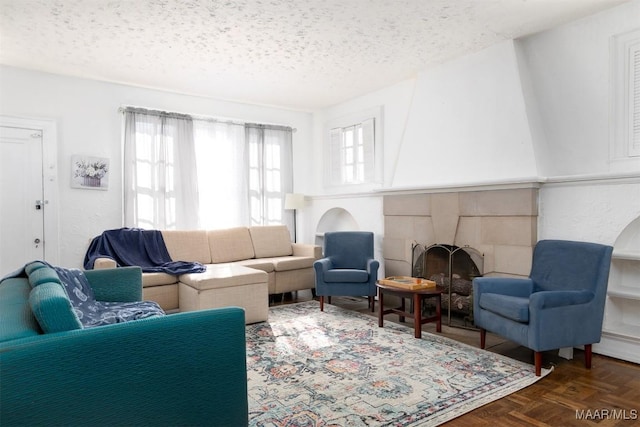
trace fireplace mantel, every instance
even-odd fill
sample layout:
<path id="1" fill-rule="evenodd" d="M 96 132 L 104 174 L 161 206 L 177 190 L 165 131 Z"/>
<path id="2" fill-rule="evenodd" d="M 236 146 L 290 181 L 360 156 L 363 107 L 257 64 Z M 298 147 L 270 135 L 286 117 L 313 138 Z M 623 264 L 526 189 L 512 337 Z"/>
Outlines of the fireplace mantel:
<path id="1" fill-rule="evenodd" d="M 423 194 L 458 192 L 483 191 L 489 191 L 496 190 L 540 188 L 547 180 L 541 177 L 528 177 L 527 178 L 517 179 L 484 181 L 480 181 L 469 183 L 457 183 L 437 184 L 429 186 L 411 187 L 390 187 L 375 189 L 374 193 L 381 195 Z"/>

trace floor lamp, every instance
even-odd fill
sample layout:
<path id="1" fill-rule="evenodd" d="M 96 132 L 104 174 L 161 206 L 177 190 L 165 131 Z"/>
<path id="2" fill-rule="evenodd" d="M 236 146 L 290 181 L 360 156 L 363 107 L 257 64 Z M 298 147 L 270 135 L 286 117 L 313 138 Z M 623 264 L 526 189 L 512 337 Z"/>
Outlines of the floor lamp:
<path id="1" fill-rule="evenodd" d="M 304 195 L 296 193 L 286 193 L 285 197 L 284 208 L 286 210 L 293 210 L 294 218 L 294 243 L 298 242 L 297 241 L 297 233 L 296 214 L 296 210 L 304 207 Z"/>

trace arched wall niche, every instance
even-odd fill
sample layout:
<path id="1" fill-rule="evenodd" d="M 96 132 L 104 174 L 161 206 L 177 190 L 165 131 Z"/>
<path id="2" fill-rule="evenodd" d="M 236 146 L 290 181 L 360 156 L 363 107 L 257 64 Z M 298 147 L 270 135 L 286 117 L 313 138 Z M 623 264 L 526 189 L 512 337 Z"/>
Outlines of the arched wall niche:
<path id="1" fill-rule="evenodd" d="M 615 241 L 614 248 L 617 252 L 623 251 L 635 253 L 640 253 L 640 216 L 626 226 Z"/>
<path id="2" fill-rule="evenodd" d="M 316 228 L 315 244 L 318 245 L 323 246 L 324 238 L 324 233 L 334 231 L 359 231 L 360 228 L 358 223 L 350 212 L 343 208 L 331 208 L 324 213 L 321 217 Z"/>
<path id="3" fill-rule="evenodd" d="M 626 226 L 615 241 L 614 246 L 609 282 L 608 293 L 610 297 L 626 300 L 634 300 L 640 302 L 640 216 Z M 636 315 L 636 327 L 640 328 L 640 316 Z M 640 311 L 640 305 L 634 311 Z"/>
<path id="4" fill-rule="evenodd" d="M 602 353 L 640 364 L 640 356 L 637 351 L 637 346 L 640 341 L 640 216 L 626 226 L 615 241 L 612 258 L 608 289 L 608 297 L 605 310 L 605 316 L 603 328 L 603 340 L 615 340 L 617 344 L 613 352 L 607 351 Z"/>

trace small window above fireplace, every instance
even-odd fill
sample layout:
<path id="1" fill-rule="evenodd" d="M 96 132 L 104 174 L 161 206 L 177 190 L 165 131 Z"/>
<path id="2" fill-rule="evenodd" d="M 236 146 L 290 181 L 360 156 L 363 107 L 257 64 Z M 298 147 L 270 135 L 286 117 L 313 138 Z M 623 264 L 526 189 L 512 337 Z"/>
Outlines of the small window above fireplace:
<path id="1" fill-rule="evenodd" d="M 379 107 L 356 114 L 332 120 L 326 124 L 324 164 L 325 185 L 329 187 L 378 183 L 382 181 L 382 108 Z"/>

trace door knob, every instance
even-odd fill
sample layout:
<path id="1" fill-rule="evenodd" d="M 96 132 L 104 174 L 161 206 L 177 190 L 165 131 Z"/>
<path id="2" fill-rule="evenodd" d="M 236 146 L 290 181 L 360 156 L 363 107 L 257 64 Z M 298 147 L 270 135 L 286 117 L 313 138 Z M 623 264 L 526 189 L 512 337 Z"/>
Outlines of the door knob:
<path id="1" fill-rule="evenodd" d="M 36 238 L 34 241 L 34 243 L 38 244 L 42 241 L 38 238 Z"/>

